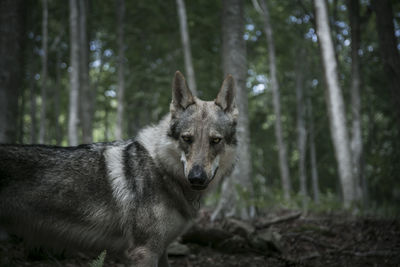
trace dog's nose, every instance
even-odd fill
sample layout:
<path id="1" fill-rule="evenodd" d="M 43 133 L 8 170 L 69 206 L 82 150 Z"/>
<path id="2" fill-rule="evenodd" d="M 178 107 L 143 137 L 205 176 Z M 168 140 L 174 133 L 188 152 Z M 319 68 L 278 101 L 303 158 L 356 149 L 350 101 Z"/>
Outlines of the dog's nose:
<path id="1" fill-rule="evenodd" d="M 189 182 L 193 185 L 203 185 L 205 182 L 207 178 L 207 174 L 206 173 L 202 167 L 198 165 L 195 165 L 190 171 L 188 177 Z"/>

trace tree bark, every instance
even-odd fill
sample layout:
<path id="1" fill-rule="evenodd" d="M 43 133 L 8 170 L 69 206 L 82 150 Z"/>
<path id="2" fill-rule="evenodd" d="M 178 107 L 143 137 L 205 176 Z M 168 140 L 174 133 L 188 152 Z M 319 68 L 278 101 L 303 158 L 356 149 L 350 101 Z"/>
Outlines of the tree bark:
<path id="1" fill-rule="evenodd" d="M 312 105 L 310 97 L 307 98 L 308 122 L 309 121 L 308 125 L 309 135 L 310 155 L 311 175 L 312 179 L 313 197 L 314 203 L 318 204 L 320 201 L 319 179 L 318 176 L 317 162 L 316 158 L 317 158 L 315 146 L 314 122 L 313 116 Z"/>
<path id="2" fill-rule="evenodd" d="M 283 134 L 281 118 L 280 93 L 279 89 L 279 85 L 277 75 L 276 58 L 274 41 L 273 34 L 268 7 L 265 1 L 261 0 L 261 6 L 256 9 L 262 12 L 264 23 L 264 29 L 266 36 L 267 40 L 269 65 L 270 75 L 270 84 L 273 96 L 273 104 L 274 112 L 276 117 L 275 122 L 275 134 L 278 146 L 279 162 L 281 177 L 282 186 L 285 200 L 290 200 L 290 194 L 292 189 L 287 157 L 286 144 L 283 138 Z M 253 2 L 257 8 L 258 4 L 254 0 Z"/>
<path id="3" fill-rule="evenodd" d="M 178 12 L 180 28 L 181 38 L 184 55 L 185 68 L 188 85 L 194 95 L 197 95 L 197 87 L 195 77 L 194 67 L 193 67 L 191 50 L 189 33 L 188 29 L 186 11 L 185 4 L 184 0 L 176 0 Z"/>
<path id="4" fill-rule="evenodd" d="M 336 159 L 337 160 L 343 196 L 343 203 L 345 208 L 350 208 L 352 203 L 356 200 L 355 193 L 355 185 L 352 171 L 351 156 L 349 144 L 349 139 L 346 124 L 346 120 L 344 102 L 342 93 L 338 79 L 337 65 L 329 23 L 327 9 L 325 0 L 314 0 L 314 4 L 316 13 L 317 31 L 322 57 L 325 79 L 327 87 L 327 103 L 330 122 L 330 126 L 334 147 Z"/>
<path id="5" fill-rule="evenodd" d="M 360 13 L 359 0 L 348 0 L 349 12 L 349 16 L 351 32 L 351 56 L 352 60 L 351 69 L 351 101 L 352 121 L 351 144 L 351 148 L 354 179 L 356 183 L 356 196 L 358 200 L 364 199 L 362 187 L 364 177 L 361 160 L 363 153 L 362 131 L 361 126 L 361 104 L 360 89 L 361 85 L 360 68 L 359 57 L 358 52 L 360 48 Z"/>
<path id="6" fill-rule="evenodd" d="M 69 106 L 68 135 L 69 145 L 74 146 L 78 144 L 78 126 L 79 118 L 78 120 L 79 108 L 79 86 L 80 88 L 79 73 L 80 69 L 79 68 L 79 33 L 78 8 L 76 0 L 69 0 L 70 14 L 69 18 L 70 28 L 70 83 Z"/>
<path id="7" fill-rule="evenodd" d="M 17 134 L 18 108 L 18 98 L 19 92 L 23 78 L 23 59 L 24 15 L 24 1 L 18 0 L 2 0 L 0 3 L 0 143 L 12 143 L 16 142 Z"/>
<path id="8" fill-rule="evenodd" d="M 29 84 L 30 90 L 30 118 L 31 122 L 30 129 L 30 143 L 34 145 L 37 141 L 36 129 L 37 129 L 36 109 L 36 91 L 34 73 L 32 69 L 30 72 L 30 80 Z"/>
<path id="9" fill-rule="evenodd" d="M 95 96 L 93 94 L 90 87 L 89 74 L 89 47 L 88 36 L 87 17 L 87 13 L 88 4 L 87 0 L 79 0 L 79 9 L 80 39 L 79 37 L 80 45 L 80 108 L 82 131 L 82 139 L 83 143 L 92 143 L 93 140 L 92 135 L 93 125 L 92 127 L 93 115 L 93 108 Z"/>
<path id="10" fill-rule="evenodd" d="M 55 122 L 54 126 L 55 128 L 55 133 L 56 145 L 60 145 L 62 140 L 62 131 L 60 123 L 60 107 L 61 103 L 60 98 L 61 84 L 61 72 L 60 74 L 61 56 L 60 51 L 61 50 L 57 49 L 56 56 L 56 82 L 55 87 L 54 102 Z"/>
<path id="11" fill-rule="evenodd" d="M 212 217 L 214 220 L 218 215 L 235 216 L 244 219 L 254 216 L 254 207 L 248 204 L 253 195 L 253 189 L 251 179 L 251 170 L 249 144 L 248 100 L 246 85 L 246 75 L 247 71 L 245 42 L 243 38 L 244 28 L 244 18 L 243 1 L 239 0 L 223 0 L 222 28 L 222 53 L 223 71 L 225 75 L 231 73 L 236 82 L 236 102 L 239 112 L 237 128 L 238 150 L 238 160 L 231 177 L 224 180 L 221 191 L 221 197 Z M 239 184 L 241 191 L 237 191 Z"/>
<path id="12" fill-rule="evenodd" d="M 47 102 L 47 80 L 48 70 L 47 66 L 48 54 L 48 4 L 47 0 L 42 0 L 42 53 L 41 57 L 42 61 L 41 87 L 41 107 L 40 114 L 39 137 L 39 144 L 45 144 L 46 124 L 47 120 L 46 116 Z"/>
<path id="13" fill-rule="evenodd" d="M 305 106 L 303 94 L 303 89 L 304 77 L 303 70 L 304 66 L 303 62 L 304 58 L 304 49 L 301 48 L 299 55 L 297 66 L 296 75 L 296 93 L 297 115 L 297 128 L 298 140 L 299 162 L 300 194 L 302 199 L 302 203 L 303 209 L 307 208 L 307 188 L 306 165 L 305 167 L 306 159 L 306 150 L 307 134 L 305 118 Z"/>
<path id="14" fill-rule="evenodd" d="M 374 0 L 373 3 L 376 15 L 376 24 L 379 40 L 379 46 L 384 67 L 392 97 L 395 113 L 396 111 L 398 133 L 400 137 L 400 57 L 397 48 L 397 41 L 394 34 L 393 15 L 392 5 L 390 0 Z"/>
<path id="15" fill-rule="evenodd" d="M 118 87 L 117 96 L 118 100 L 117 109 L 117 122 L 115 132 L 115 137 L 118 141 L 123 138 L 123 128 L 124 106 L 124 97 L 125 85 L 124 70 L 125 72 L 124 63 L 124 26 L 125 4 L 125 0 L 117 0 L 117 20 L 118 48 Z"/>

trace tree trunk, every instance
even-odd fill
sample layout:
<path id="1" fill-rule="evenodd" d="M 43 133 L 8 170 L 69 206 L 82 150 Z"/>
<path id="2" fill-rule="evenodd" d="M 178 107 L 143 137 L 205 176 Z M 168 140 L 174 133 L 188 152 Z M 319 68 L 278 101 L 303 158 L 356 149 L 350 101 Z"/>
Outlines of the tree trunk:
<path id="1" fill-rule="evenodd" d="M 400 58 L 397 46 L 397 41 L 394 34 L 393 15 L 392 5 L 390 0 L 374 0 L 373 2 L 376 15 L 376 24 L 379 40 L 379 45 L 386 75 L 391 93 L 395 112 L 396 112 L 398 133 L 400 137 Z"/>
<path id="2" fill-rule="evenodd" d="M 16 142 L 17 134 L 18 108 L 18 96 L 23 78 L 23 62 L 24 12 L 24 1 L 18 0 L 2 0 L 0 3 L 0 143 L 12 143 Z"/>
<path id="3" fill-rule="evenodd" d="M 248 98 L 246 86 L 246 75 L 247 71 L 245 42 L 243 38 L 244 28 L 244 18 L 243 1 L 239 0 L 223 0 L 222 28 L 222 35 L 223 53 L 222 58 L 224 75 L 231 73 L 236 81 L 236 103 L 239 110 L 239 115 L 237 128 L 238 148 L 238 160 L 235 168 L 231 176 L 224 180 L 221 191 L 221 197 L 211 219 L 215 219 L 218 215 L 235 216 L 244 219 L 254 216 L 254 207 L 248 204 L 252 197 L 253 191 L 251 180 L 251 170 L 249 144 Z M 241 192 L 236 191 L 239 184 Z"/>
<path id="4" fill-rule="evenodd" d="M 278 146 L 279 158 L 279 162 L 281 177 L 283 191 L 285 200 L 289 200 L 292 188 L 288 164 L 286 146 L 283 136 L 281 117 L 280 96 L 279 85 L 277 75 L 275 48 L 272 29 L 268 7 L 265 1 L 261 0 L 261 7 L 258 7 L 258 3 L 255 1 L 253 1 L 257 10 L 258 10 L 262 13 L 264 21 L 264 29 L 266 36 L 267 40 L 268 52 L 269 63 L 270 77 L 270 84 L 273 95 L 273 104 L 274 112 L 276 116 L 275 125 L 275 134 Z"/>
<path id="5" fill-rule="evenodd" d="M 305 106 L 303 94 L 303 88 L 304 78 L 303 71 L 304 65 L 303 61 L 305 57 L 304 54 L 304 49 L 301 48 L 296 68 L 296 92 L 297 114 L 297 128 L 298 140 L 299 162 L 300 194 L 302 199 L 302 203 L 303 209 L 307 209 L 307 182 L 305 162 L 306 160 L 306 145 L 307 133 L 305 119 Z"/>
<path id="6" fill-rule="evenodd" d="M 89 79 L 89 44 L 88 40 L 87 17 L 87 13 L 88 4 L 87 0 L 79 0 L 79 9 L 80 39 L 79 37 L 80 45 L 80 114 L 82 129 L 82 139 L 83 143 L 92 143 L 93 140 L 92 135 L 93 105 L 95 98 L 91 91 Z"/>
<path id="7" fill-rule="evenodd" d="M 184 57 L 186 76 L 188 81 L 188 85 L 194 95 L 197 95 L 197 89 L 194 70 L 192 62 L 192 57 L 190 45 L 189 31 L 188 31 L 186 11 L 184 0 L 176 0 L 177 4 L 178 13 L 180 26 L 181 39 L 184 52 Z"/>
<path id="8" fill-rule="evenodd" d="M 322 57 L 324 72 L 327 88 L 327 101 L 328 111 L 330 118 L 330 126 L 334 147 L 336 159 L 338 163 L 339 173 L 343 196 L 344 207 L 349 208 L 356 199 L 355 194 L 355 185 L 352 170 L 351 157 L 348 134 L 346 124 L 346 120 L 344 102 L 342 93 L 338 80 L 337 65 L 330 29 L 327 12 L 327 9 L 325 0 L 314 0 L 314 3 L 316 15 L 317 29 Z"/>
<path id="9" fill-rule="evenodd" d="M 349 16 L 351 31 L 351 56 L 352 60 L 351 69 L 351 100 L 352 122 L 351 147 L 354 179 L 356 183 L 357 200 L 364 199 L 362 187 L 363 182 L 362 180 L 366 178 L 363 173 L 361 161 L 363 152 L 362 132 L 361 125 L 361 104 L 360 89 L 361 83 L 359 57 L 358 52 L 360 48 L 360 27 L 359 0 L 348 0 L 349 12 Z"/>
<path id="10" fill-rule="evenodd" d="M 74 146 L 78 144 L 78 133 L 79 91 L 80 86 L 79 81 L 79 30 L 78 11 L 77 0 L 69 0 L 70 14 L 69 18 L 70 28 L 70 83 L 69 106 L 68 136 L 69 145 Z"/>
<path id="11" fill-rule="evenodd" d="M 55 128 L 55 133 L 56 145 L 60 145 L 62 140 L 62 132 L 60 122 L 60 107 L 61 103 L 60 99 L 61 83 L 61 72 L 60 74 L 61 56 L 60 51 L 61 50 L 57 49 L 56 56 L 56 81 L 54 98 L 54 102 L 55 122 L 54 126 Z"/>
<path id="12" fill-rule="evenodd" d="M 20 93 L 20 97 L 19 109 L 18 113 L 19 117 L 18 128 L 19 126 L 18 133 L 18 142 L 21 144 L 23 144 L 24 134 L 24 124 L 25 108 L 26 102 L 25 89 L 24 91 L 23 87 Z"/>
<path id="13" fill-rule="evenodd" d="M 36 133 L 37 128 L 36 109 L 36 91 L 34 74 L 33 70 L 31 70 L 30 75 L 30 82 L 29 80 L 30 86 L 29 84 L 30 90 L 30 118 L 31 122 L 30 129 L 30 143 L 34 145 L 37 141 L 37 131 Z"/>
<path id="14" fill-rule="evenodd" d="M 41 107 L 40 114 L 39 137 L 39 144 L 45 144 L 46 124 L 47 120 L 46 116 L 47 94 L 47 76 L 48 72 L 47 68 L 48 50 L 48 4 L 47 0 L 42 0 L 42 55 L 41 60 L 42 58 L 42 64 L 41 87 Z"/>
<path id="15" fill-rule="evenodd" d="M 117 96 L 118 100 L 117 109 L 117 122 L 115 132 L 115 137 L 118 141 L 123 138 L 123 128 L 124 106 L 124 95 L 125 87 L 124 70 L 125 72 L 124 63 L 124 26 L 125 4 L 125 0 L 117 0 L 117 20 L 118 48 L 118 87 Z"/>
<path id="16" fill-rule="evenodd" d="M 309 137 L 310 151 L 310 155 L 311 175 L 312 179 L 313 197 L 314 203 L 318 204 L 320 200 L 319 182 L 316 155 L 315 143 L 314 124 L 313 118 L 312 105 L 310 97 L 308 97 L 307 100 L 308 119 L 309 123 L 308 122 Z"/>

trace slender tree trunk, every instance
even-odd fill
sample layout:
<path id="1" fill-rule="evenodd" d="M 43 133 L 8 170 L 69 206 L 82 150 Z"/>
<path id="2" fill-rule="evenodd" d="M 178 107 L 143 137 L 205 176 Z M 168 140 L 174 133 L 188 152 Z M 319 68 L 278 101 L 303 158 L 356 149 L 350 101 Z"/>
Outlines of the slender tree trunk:
<path id="1" fill-rule="evenodd" d="M 352 155 L 353 171 L 354 179 L 356 183 L 356 196 L 358 200 L 363 199 L 363 193 L 362 186 L 364 177 L 361 160 L 363 152 L 363 148 L 361 122 L 361 104 L 360 89 L 361 85 L 360 68 L 358 51 L 360 47 L 360 29 L 359 0 L 348 0 L 349 12 L 349 16 L 351 31 L 351 56 L 352 60 L 351 69 L 351 100 L 352 122 L 351 149 Z"/>
<path id="2" fill-rule="evenodd" d="M 394 109 L 398 118 L 397 124 L 398 132 L 400 137 L 400 59 L 399 52 L 397 48 L 397 41 L 394 34 L 393 15 L 392 5 L 390 0 L 374 0 L 373 3 L 376 14 L 376 25 L 379 39 L 378 39 L 385 72 L 387 77 L 389 88 L 391 92 Z"/>
<path id="3" fill-rule="evenodd" d="M 77 0 L 69 0 L 70 14 L 69 18 L 70 28 L 70 83 L 69 106 L 68 136 L 69 145 L 74 146 L 78 144 L 78 126 L 79 118 L 78 120 L 79 108 L 79 86 L 80 88 L 79 79 L 79 30 L 78 11 Z"/>
<path id="4" fill-rule="evenodd" d="M 257 1 L 252 1 L 257 10 L 259 10 L 263 16 L 264 22 L 264 30 L 266 34 L 268 50 L 268 54 L 270 75 L 270 84 L 273 95 L 273 104 L 274 112 L 276 116 L 275 125 L 275 134 L 278 146 L 279 158 L 279 163 L 281 176 L 282 186 L 284 194 L 285 200 L 290 200 L 290 193 L 292 189 L 290 176 L 288 164 L 286 146 L 285 142 L 283 138 L 283 134 L 281 118 L 280 96 L 279 85 L 277 75 L 276 61 L 275 48 L 273 34 L 268 7 L 265 1 L 261 0 L 261 7 L 259 6 Z"/>
<path id="5" fill-rule="evenodd" d="M 340 180 L 342 189 L 344 206 L 346 208 L 350 208 L 351 204 L 356 200 L 355 193 L 355 185 L 352 171 L 351 156 L 349 144 L 350 144 L 346 125 L 346 120 L 344 102 L 342 93 L 338 80 L 337 65 L 328 18 L 326 4 L 325 0 L 314 0 L 314 4 L 316 13 L 317 30 L 321 51 L 325 77 L 327 88 L 327 101 L 328 111 L 330 118 L 330 126 L 335 152 L 336 159 L 338 163 Z"/>
<path id="6" fill-rule="evenodd" d="M 20 93 L 19 113 L 18 111 L 19 118 L 18 127 L 19 125 L 18 136 L 18 141 L 21 145 L 23 143 L 24 135 L 24 125 L 25 107 L 26 103 L 25 105 L 26 100 L 25 91 L 23 88 Z"/>
<path id="7" fill-rule="evenodd" d="M 251 205 L 246 205 L 253 195 L 253 189 L 251 181 L 251 170 L 249 144 L 248 100 L 246 85 L 246 73 L 247 71 L 245 42 L 243 38 L 244 28 L 244 5 L 242 0 L 223 0 L 222 28 L 222 33 L 223 53 L 222 58 L 224 75 L 231 73 L 236 81 L 236 103 L 239 110 L 239 115 L 237 128 L 238 148 L 238 161 L 231 177 L 224 180 L 221 191 L 221 197 L 211 219 L 215 219 L 218 215 L 235 216 L 245 219 L 254 216 L 254 207 Z M 239 184 L 242 192 L 236 191 Z"/>
<path id="8" fill-rule="evenodd" d="M 106 103 L 105 106 L 105 110 L 104 125 L 105 129 L 104 127 L 104 141 L 109 141 L 109 110 L 108 103 Z M 107 102 L 107 99 L 106 100 Z"/>
<path id="9" fill-rule="evenodd" d="M 87 13 L 88 4 L 87 0 L 79 0 L 79 7 L 80 39 L 79 37 L 80 45 L 80 110 L 82 130 L 82 141 L 85 143 L 92 143 L 93 140 L 92 135 L 93 105 L 94 101 L 94 97 L 91 91 L 89 79 L 89 45 L 88 38 L 87 17 L 88 11 Z"/>
<path id="10" fill-rule="evenodd" d="M 61 72 L 60 74 L 61 57 L 60 50 L 58 49 L 56 53 L 56 82 L 55 89 L 54 102 L 55 122 L 54 126 L 55 128 L 55 133 L 56 145 L 60 145 L 62 140 L 62 134 L 61 127 L 59 119 L 60 119 L 60 107 L 61 103 L 60 99 L 61 83 Z"/>
<path id="11" fill-rule="evenodd" d="M 197 89 L 194 70 L 192 62 L 192 57 L 190 45 L 189 31 L 188 30 L 187 20 L 185 4 L 184 0 L 176 0 L 180 25 L 180 29 L 182 45 L 184 52 L 184 57 L 186 76 L 188 81 L 188 85 L 191 90 L 193 94 L 197 95 Z"/>
<path id="12" fill-rule="evenodd" d="M 12 143 L 16 142 L 17 134 L 18 108 L 18 98 L 19 92 L 23 78 L 23 59 L 24 15 L 24 1 L 18 0 L 2 0 L 0 3 L 0 143 Z"/>
<path id="13" fill-rule="evenodd" d="M 36 131 L 37 127 L 36 110 L 36 93 L 35 80 L 33 70 L 31 70 L 30 77 L 30 86 L 29 84 L 30 90 L 30 118 L 31 122 L 30 131 L 30 143 L 34 145 L 37 141 Z"/>
<path id="14" fill-rule="evenodd" d="M 303 71 L 304 65 L 303 61 L 305 57 L 304 56 L 304 50 L 301 48 L 296 68 L 296 92 L 297 114 L 297 128 L 298 140 L 299 162 L 299 167 L 300 189 L 300 194 L 302 198 L 302 203 L 303 209 L 307 209 L 307 182 L 305 162 L 306 160 L 306 144 L 307 134 L 305 118 L 305 106 L 303 94 L 303 90 L 304 76 Z"/>
<path id="15" fill-rule="evenodd" d="M 125 5 L 125 0 L 117 0 L 117 24 L 118 26 L 117 30 L 118 38 L 118 87 L 117 96 L 118 100 L 117 111 L 117 123 L 115 131 L 115 138 L 119 140 L 123 138 L 123 129 L 124 107 L 124 100 L 125 82 L 124 71 L 125 73 L 124 52 L 124 27 Z"/>
<path id="16" fill-rule="evenodd" d="M 39 144 L 45 144 L 46 124 L 47 120 L 46 116 L 47 100 L 47 76 L 48 72 L 47 68 L 48 50 L 48 4 L 47 0 L 42 0 L 42 46 L 42 64 L 41 87 L 41 107 L 40 114 L 39 137 Z"/>
<path id="17" fill-rule="evenodd" d="M 310 97 L 307 98 L 308 122 L 309 121 L 308 125 L 309 133 L 310 155 L 311 175 L 312 179 L 313 197 L 314 203 L 319 204 L 320 200 L 319 180 L 318 175 L 317 162 L 316 158 L 317 158 L 315 146 L 315 142 L 314 125 L 313 116 L 312 105 Z"/>

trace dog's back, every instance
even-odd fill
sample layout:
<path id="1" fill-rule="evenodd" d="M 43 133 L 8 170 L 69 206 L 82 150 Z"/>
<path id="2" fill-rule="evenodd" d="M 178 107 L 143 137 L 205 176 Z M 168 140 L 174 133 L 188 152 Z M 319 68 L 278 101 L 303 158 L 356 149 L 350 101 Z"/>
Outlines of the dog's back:
<path id="1" fill-rule="evenodd" d="M 56 246 L 54 239 L 62 240 L 64 244 L 59 247 L 82 245 L 82 247 L 96 245 L 104 236 L 99 233 L 104 232 L 108 235 L 118 235 L 119 229 L 116 220 L 117 216 L 111 189 L 106 178 L 107 174 L 103 152 L 107 146 L 106 144 L 96 144 L 68 148 L 32 145 L 0 145 L 0 224 L 11 231 L 24 236 L 28 241 L 45 245 Z"/>

